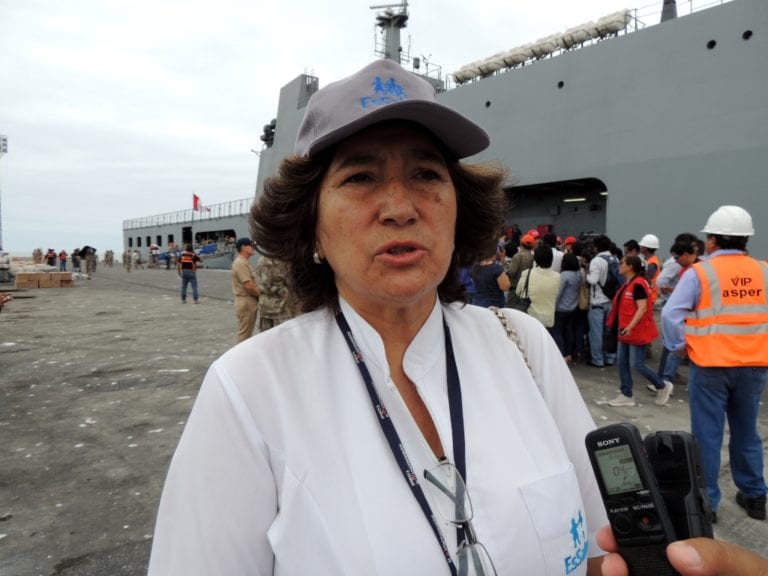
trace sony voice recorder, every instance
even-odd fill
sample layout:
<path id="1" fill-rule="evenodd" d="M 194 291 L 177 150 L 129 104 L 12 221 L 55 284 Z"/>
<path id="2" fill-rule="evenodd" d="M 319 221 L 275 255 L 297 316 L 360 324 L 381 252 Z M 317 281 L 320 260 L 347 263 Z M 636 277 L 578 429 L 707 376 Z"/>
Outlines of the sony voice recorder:
<path id="1" fill-rule="evenodd" d="M 620 423 L 603 427 L 589 433 L 586 438 L 586 445 L 612 529 L 621 555 L 628 565 L 630 576 L 669 576 L 678 575 L 667 559 L 666 546 L 675 540 L 675 532 L 645 449 L 643 441 L 636 427 L 628 423 Z"/>

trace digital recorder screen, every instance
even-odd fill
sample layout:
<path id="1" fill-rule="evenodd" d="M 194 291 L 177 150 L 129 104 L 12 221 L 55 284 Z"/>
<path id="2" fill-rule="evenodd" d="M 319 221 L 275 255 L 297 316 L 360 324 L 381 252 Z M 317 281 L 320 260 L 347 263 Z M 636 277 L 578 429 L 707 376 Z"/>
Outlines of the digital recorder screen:
<path id="1" fill-rule="evenodd" d="M 644 488 L 642 483 L 629 445 L 621 445 L 596 451 L 595 454 L 607 493 L 611 495 L 627 492 L 640 490 Z"/>

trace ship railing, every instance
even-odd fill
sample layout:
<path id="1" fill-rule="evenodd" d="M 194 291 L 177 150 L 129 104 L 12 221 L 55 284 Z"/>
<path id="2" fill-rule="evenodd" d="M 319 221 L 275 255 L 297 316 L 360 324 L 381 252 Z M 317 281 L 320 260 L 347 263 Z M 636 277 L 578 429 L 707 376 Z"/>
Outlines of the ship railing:
<path id="1" fill-rule="evenodd" d="M 198 210 L 188 209 L 125 220 L 123 222 L 123 230 L 131 230 L 168 225 L 172 225 L 211 220 L 247 214 L 254 200 L 253 197 L 250 197 L 207 206 L 203 206 Z"/>
<path id="2" fill-rule="evenodd" d="M 660 22 L 662 12 L 659 8 L 661 2 L 656 1 L 651 4 L 633 9 L 634 16 L 635 30 L 644 28 L 648 26 L 654 25 Z M 678 17 L 687 15 L 730 2 L 734 0 L 677 0 L 676 7 Z"/>
<path id="3" fill-rule="evenodd" d="M 660 22 L 661 16 L 660 1 L 656 0 L 654 4 L 639 8 L 621 10 L 604 16 L 596 21 L 586 22 L 582 24 L 537 40 L 468 64 L 449 75 L 449 89 L 453 87 L 525 66 L 542 59 L 551 57 L 620 35 L 627 34 Z M 678 14 L 683 15 L 733 1 L 734 0 L 681 0 L 677 5 Z"/>

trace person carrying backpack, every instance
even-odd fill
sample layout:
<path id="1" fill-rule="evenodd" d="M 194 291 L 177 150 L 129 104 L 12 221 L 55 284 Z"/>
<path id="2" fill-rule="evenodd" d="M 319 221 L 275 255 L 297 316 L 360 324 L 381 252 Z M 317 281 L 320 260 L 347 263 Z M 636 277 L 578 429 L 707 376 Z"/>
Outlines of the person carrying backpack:
<path id="1" fill-rule="evenodd" d="M 593 241 L 597 253 L 590 262 L 587 277 L 587 282 L 590 287 L 590 307 L 588 313 L 590 353 L 590 359 L 587 364 L 597 367 L 612 366 L 616 361 L 616 353 L 605 352 L 603 344 L 604 336 L 606 329 L 605 321 L 611 309 L 611 300 L 620 286 L 618 266 L 618 260 L 610 253 L 611 240 L 605 234 L 595 237 Z"/>

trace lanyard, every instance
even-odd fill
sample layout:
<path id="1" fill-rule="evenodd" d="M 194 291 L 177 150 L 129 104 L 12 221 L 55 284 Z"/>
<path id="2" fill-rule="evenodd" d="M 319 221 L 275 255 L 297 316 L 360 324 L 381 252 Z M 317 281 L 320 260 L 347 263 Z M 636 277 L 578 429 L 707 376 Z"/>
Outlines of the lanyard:
<path id="1" fill-rule="evenodd" d="M 440 528 L 418 481 L 418 475 L 414 472 L 404 446 L 384 404 L 374 387 L 372 378 L 361 353 L 354 340 L 349 324 L 338 306 L 335 315 L 337 323 L 346 341 L 365 384 L 375 413 L 392 453 L 400 468 L 402 473 L 422 511 L 430 523 L 432 530 L 440 545 L 452 575 L 456 576 L 457 571 Z M 454 464 L 466 483 L 465 439 L 464 437 L 463 412 L 460 383 L 449 328 L 443 318 L 445 343 L 448 392 L 453 444 Z M 463 530 L 459 529 L 459 544 L 463 538 Z"/>

